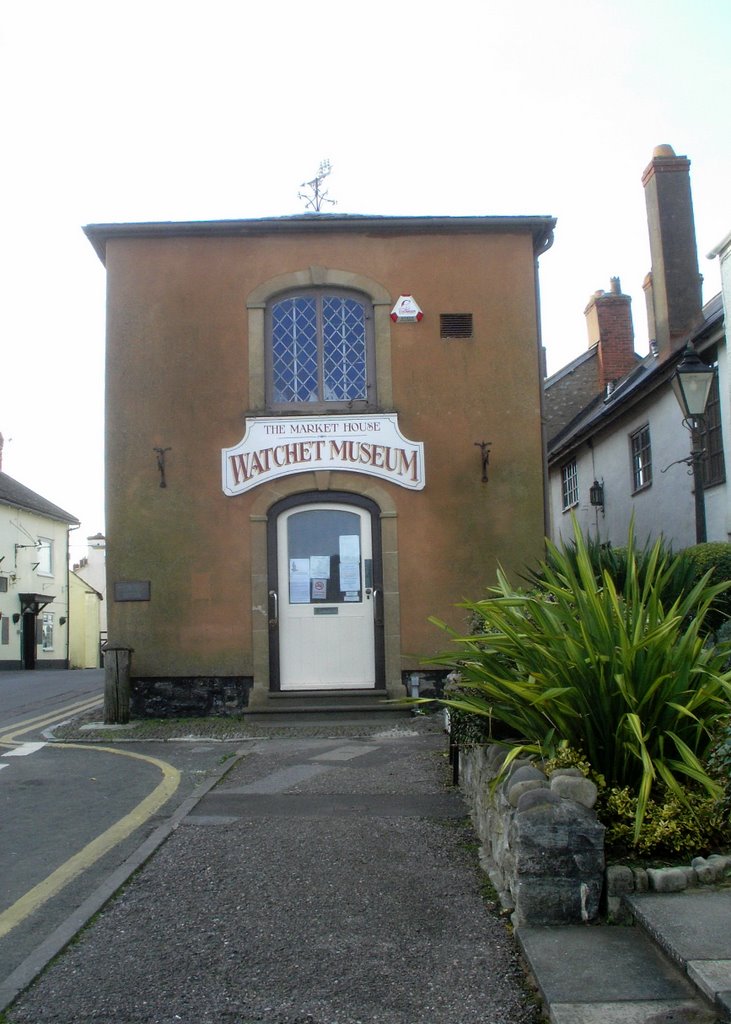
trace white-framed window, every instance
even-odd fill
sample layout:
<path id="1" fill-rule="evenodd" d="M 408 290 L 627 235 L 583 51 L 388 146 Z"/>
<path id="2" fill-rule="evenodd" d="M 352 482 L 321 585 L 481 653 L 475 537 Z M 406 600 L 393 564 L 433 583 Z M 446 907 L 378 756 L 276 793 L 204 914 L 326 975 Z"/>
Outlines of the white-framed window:
<path id="1" fill-rule="evenodd" d="M 38 541 L 37 562 L 38 560 L 37 572 L 42 575 L 53 576 L 53 542 L 50 538 L 39 537 Z"/>
<path id="2" fill-rule="evenodd" d="M 372 321 L 372 308 L 365 296 L 336 289 L 309 289 L 301 292 L 285 294 L 274 299 L 268 307 L 268 336 L 267 359 L 269 405 L 275 409 L 307 410 L 319 408 L 344 410 L 375 405 L 375 378 Z"/>
<path id="3" fill-rule="evenodd" d="M 650 431 L 649 424 L 645 424 L 630 435 L 632 472 L 633 493 L 646 488 L 652 483 L 652 465 Z"/>
<path id="4" fill-rule="evenodd" d="M 576 459 L 572 459 L 561 467 L 562 503 L 562 508 L 565 512 L 578 504 L 578 476 Z"/>
<path id="5" fill-rule="evenodd" d="M 54 616 L 52 612 L 42 612 L 42 651 L 53 651 L 54 647 Z"/>

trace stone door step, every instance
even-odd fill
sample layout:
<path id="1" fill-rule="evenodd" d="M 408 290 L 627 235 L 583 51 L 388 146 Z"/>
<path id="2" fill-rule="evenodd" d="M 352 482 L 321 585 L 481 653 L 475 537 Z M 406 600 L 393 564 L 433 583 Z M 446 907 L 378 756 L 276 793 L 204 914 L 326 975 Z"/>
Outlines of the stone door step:
<path id="1" fill-rule="evenodd" d="M 716 1024 L 721 1021 L 731 1021 L 731 888 L 720 886 L 673 893 L 653 893 L 625 897 L 625 902 L 635 921 L 634 927 L 613 925 L 519 928 L 516 935 L 548 1009 L 552 1024 L 658 1024 Z"/>
<path id="2" fill-rule="evenodd" d="M 704 1024 L 713 1024 L 725 1018 L 719 1007 L 714 1008 L 688 976 L 641 927 L 598 925 L 594 926 L 522 927 L 517 930 L 516 936 L 548 1010 L 551 1024 Z"/>

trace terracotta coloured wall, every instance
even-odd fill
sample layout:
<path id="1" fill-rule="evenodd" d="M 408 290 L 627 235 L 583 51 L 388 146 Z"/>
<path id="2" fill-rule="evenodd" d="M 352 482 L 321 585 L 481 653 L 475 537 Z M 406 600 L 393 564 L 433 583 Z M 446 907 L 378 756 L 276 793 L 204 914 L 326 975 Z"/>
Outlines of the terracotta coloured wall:
<path id="1" fill-rule="evenodd" d="M 250 514 L 258 490 L 227 498 L 221 490 L 221 450 L 242 438 L 248 399 L 247 296 L 267 279 L 316 265 L 361 273 L 380 283 L 395 299 L 411 292 L 426 314 L 421 324 L 393 324 L 391 331 L 393 397 L 403 435 L 425 444 L 426 488 L 414 493 L 381 481 L 397 508 L 402 668 L 417 667 L 418 658 L 443 647 L 444 638 L 427 620 L 433 614 L 459 624 L 465 616 L 453 606 L 464 597 L 478 597 L 493 580 L 498 561 L 515 573 L 542 554 L 543 490 L 534 264 L 531 234 L 390 235 L 310 233 L 244 238 L 112 238 L 108 242 L 107 522 L 110 638 L 135 647 L 135 675 L 252 674 Z M 470 340 L 440 340 L 439 313 L 473 313 L 474 337 Z M 115 603 L 113 581 L 150 579 L 152 587 L 150 602 Z M 490 483 L 482 484 L 478 441 L 492 441 Z M 166 488 L 161 488 L 154 447 L 166 448 Z M 341 475 L 333 472 L 330 485 L 337 489 Z"/>

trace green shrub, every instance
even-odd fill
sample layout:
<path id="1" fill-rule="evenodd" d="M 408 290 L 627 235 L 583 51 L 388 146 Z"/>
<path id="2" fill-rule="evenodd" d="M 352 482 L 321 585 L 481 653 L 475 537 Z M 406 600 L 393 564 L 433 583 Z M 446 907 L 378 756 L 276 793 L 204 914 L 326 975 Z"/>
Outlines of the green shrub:
<path id="1" fill-rule="evenodd" d="M 721 806 L 727 821 L 731 821 L 731 722 L 726 721 L 720 728 L 714 741 L 711 753 L 708 760 L 709 773 L 717 782 L 722 791 Z"/>
<path id="2" fill-rule="evenodd" d="M 509 735 L 523 738 L 513 744 L 507 761 L 527 752 L 550 758 L 563 743 L 583 752 L 595 772 L 605 777 L 608 787 L 627 788 L 636 796 L 633 835 L 637 844 L 652 792 L 664 786 L 679 802 L 689 805 L 686 789 L 696 787 L 717 799 L 722 790 L 704 766 L 718 722 L 727 716 L 731 697 L 731 672 L 724 671 L 728 648 L 705 644 L 705 620 L 711 605 L 729 584 L 710 585 L 708 574 L 668 602 L 662 599 L 680 569 L 660 540 L 643 555 L 641 573 L 630 528 L 624 584 L 620 591 L 606 570 L 598 579 L 583 537 L 575 521 L 572 552 L 548 544 L 548 555 L 530 593 L 512 587 L 501 570 L 488 599 L 464 605 L 484 623 L 480 634 L 465 636 L 432 619 L 450 634 L 456 647 L 435 661 L 460 673 L 459 693 L 443 703 L 503 725 Z"/>
<path id="3" fill-rule="evenodd" d="M 722 542 L 708 542 L 685 549 L 683 554 L 693 566 L 695 579 L 698 579 L 710 572 L 709 580 L 713 584 L 731 582 L 731 544 Z M 710 629 L 716 632 L 731 616 L 731 590 L 725 589 L 715 599 L 708 613 L 707 622 Z"/>
<path id="4" fill-rule="evenodd" d="M 597 815 L 606 826 L 605 847 L 611 856 L 621 856 L 633 851 L 646 856 L 676 857 L 681 856 L 691 857 L 708 853 L 730 841 L 728 822 L 718 801 L 697 792 L 688 792 L 682 801 L 667 791 L 648 801 L 639 835 L 635 841 L 635 826 L 638 798 L 627 788 L 614 787 L 600 794 L 597 806 Z"/>
<path id="5" fill-rule="evenodd" d="M 643 548 L 632 548 L 634 565 L 632 571 L 636 573 L 639 584 L 643 586 L 649 573 L 653 572 L 658 558 L 667 563 L 668 570 L 662 582 L 660 597 L 664 604 L 670 604 L 683 593 L 691 589 L 703 573 L 699 573 L 697 562 L 683 551 L 675 556 L 671 545 L 661 537 L 652 546 L 648 541 Z M 606 572 L 619 592 L 623 592 L 627 581 L 630 549 L 626 547 L 613 547 L 610 542 L 602 543 L 595 537 L 588 535 L 583 537 L 583 546 L 599 586 Z M 579 550 L 576 541 L 567 541 L 559 548 L 551 547 L 547 552 L 545 561 L 536 569 L 528 573 L 525 578 L 534 585 L 546 580 L 545 572 L 546 568 L 559 572 L 568 565 L 572 568 L 574 575 L 578 574 Z"/>
<path id="6" fill-rule="evenodd" d="M 608 787 L 603 777 L 595 772 L 581 751 L 565 746 L 558 749 L 555 755 L 542 765 L 547 774 L 559 768 L 577 768 L 596 784 L 598 793 L 596 808 L 597 816 L 606 828 L 605 847 L 610 857 L 623 857 L 634 854 L 674 859 L 681 855 L 693 856 L 705 854 L 731 842 L 731 827 L 727 813 L 722 802 L 698 792 L 686 792 L 686 799 L 682 802 L 666 790 L 660 790 L 658 797 L 648 802 L 638 839 L 634 843 L 637 798 L 628 788 Z M 729 738 L 727 773 L 731 768 L 731 732 Z"/>

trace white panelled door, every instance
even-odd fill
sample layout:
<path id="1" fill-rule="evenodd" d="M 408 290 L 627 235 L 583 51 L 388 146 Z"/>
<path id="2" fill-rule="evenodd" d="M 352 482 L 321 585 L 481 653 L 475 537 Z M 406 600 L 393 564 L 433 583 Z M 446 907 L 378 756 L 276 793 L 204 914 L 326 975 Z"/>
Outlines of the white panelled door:
<path id="1" fill-rule="evenodd" d="M 277 521 L 279 649 L 280 689 L 285 690 L 375 688 L 374 606 L 370 511 L 355 506 L 314 503 L 293 508 L 281 513 Z"/>

